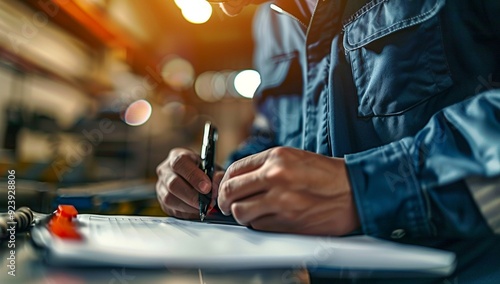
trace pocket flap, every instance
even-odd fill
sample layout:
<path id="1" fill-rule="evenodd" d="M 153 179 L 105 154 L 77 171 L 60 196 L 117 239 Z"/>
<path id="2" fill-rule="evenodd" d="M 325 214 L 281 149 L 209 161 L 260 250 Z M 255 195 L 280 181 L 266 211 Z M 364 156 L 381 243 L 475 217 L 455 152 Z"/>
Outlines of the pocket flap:
<path id="1" fill-rule="evenodd" d="M 357 12 L 352 18 L 344 27 L 345 36 L 344 39 L 344 44 L 346 51 L 348 51 L 359 48 L 388 34 L 423 22 L 431 18 L 437 14 L 445 4 L 446 0 L 374 0 Z"/>

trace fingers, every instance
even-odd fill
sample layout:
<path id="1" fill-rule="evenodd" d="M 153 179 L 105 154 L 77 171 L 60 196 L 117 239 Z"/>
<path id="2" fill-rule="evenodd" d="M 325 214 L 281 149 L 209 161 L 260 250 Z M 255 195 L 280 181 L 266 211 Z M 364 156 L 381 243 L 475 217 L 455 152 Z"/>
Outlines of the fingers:
<path id="1" fill-rule="evenodd" d="M 191 214 L 195 218 L 199 214 L 199 210 L 194 208 L 183 201 L 174 195 L 168 192 L 166 188 L 161 185 L 161 181 L 157 181 L 157 198 L 161 207 L 163 211 L 169 215 L 182 218 L 187 218 L 187 217 L 191 218 Z"/>
<path id="2" fill-rule="evenodd" d="M 186 217 L 193 217 L 189 214 L 198 214 L 199 206 L 198 198 L 199 192 L 208 193 L 212 187 L 210 180 L 198 167 L 199 161 L 199 157 L 192 151 L 185 149 L 173 149 L 165 161 L 157 167 L 158 179 L 156 188 L 158 199 L 162 207 L 163 211 L 170 215 L 182 218 Z"/>
<path id="3" fill-rule="evenodd" d="M 250 197 L 259 193 L 263 192 L 266 188 L 266 184 L 263 178 L 261 178 L 261 171 L 255 171 L 250 173 L 241 175 L 230 179 L 220 184 L 220 188 L 218 194 L 218 203 L 221 210 L 225 215 L 229 215 L 231 212 L 231 205 L 235 202 L 241 199 Z"/>
<path id="4" fill-rule="evenodd" d="M 268 215 L 260 218 L 251 222 L 250 227 L 256 230 L 268 231 L 272 231 L 277 232 L 282 231 L 281 227 L 278 228 L 276 225 L 277 223 L 277 216 L 275 215 Z M 285 224 L 279 224 L 282 226 Z"/>
<path id="5" fill-rule="evenodd" d="M 272 232 L 291 233 L 306 234 L 311 234 L 310 232 L 306 231 L 300 229 L 299 224 L 285 220 L 281 216 L 274 214 L 270 215 L 267 215 L 253 221 L 248 225 L 255 230 Z"/>
<path id="6" fill-rule="evenodd" d="M 272 214 L 276 213 L 276 207 L 268 203 L 265 194 L 261 194 L 245 199 L 244 201 L 236 202 L 231 205 L 231 212 L 236 221 L 241 224 L 247 226 L 253 221 Z"/>
<path id="7" fill-rule="evenodd" d="M 169 165 L 172 172 L 180 176 L 190 184 L 193 188 L 202 193 L 206 193 L 210 192 L 211 188 L 211 184 L 210 180 L 200 168 L 199 170 L 199 157 L 191 152 L 179 152 L 181 153 L 174 152 L 169 159 Z"/>
<path id="8" fill-rule="evenodd" d="M 195 209 L 199 207 L 198 200 L 199 193 L 192 188 L 184 179 L 178 176 L 172 175 L 167 181 L 166 185 L 165 185 L 171 195 L 172 194 L 180 200 Z"/>
<path id="9" fill-rule="evenodd" d="M 217 189 L 219 207 L 224 214 L 232 213 L 235 219 L 240 223 L 259 230 L 320 235 L 344 235 L 359 227 L 359 220 L 353 200 L 348 177 L 343 159 L 335 159 L 296 149 L 283 147 L 277 147 L 243 159 L 231 165 L 217 187 L 215 181 L 213 187 Z"/>
<path id="10" fill-rule="evenodd" d="M 214 174 L 212 182 L 212 197 L 213 201 L 216 201 L 217 199 L 220 186 L 220 184 L 224 176 L 225 172 L 221 171 L 216 171 Z"/>
<path id="11" fill-rule="evenodd" d="M 285 166 L 283 156 L 294 154 L 297 150 L 284 147 L 277 147 L 265 151 L 245 158 L 235 162 L 228 168 L 221 182 L 219 192 L 218 203 L 222 212 L 227 215 L 230 213 L 230 207 L 233 202 L 259 193 L 265 190 L 269 190 L 272 186 L 286 184 L 290 188 L 300 186 L 302 171 L 295 171 L 294 166 L 295 162 L 288 163 L 292 165 Z"/>
<path id="12" fill-rule="evenodd" d="M 327 235 L 338 236 L 347 234 L 357 229 L 360 225 L 354 204 L 346 199 L 340 200 L 334 197 L 328 198 L 318 195 L 307 194 L 300 192 L 282 192 L 278 198 L 273 197 L 263 202 L 264 206 L 271 207 L 273 199 L 276 203 L 275 211 L 267 209 L 268 214 L 253 214 L 252 211 L 257 210 L 258 206 L 250 206 L 241 209 L 243 217 L 236 218 L 247 225 L 257 230 L 293 233 L 315 235 Z M 259 210 L 267 210 L 262 208 Z M 236 215 L 240 213 L 232 213 Z"/>
<path id="13" fill-rule="evenodd" d="M 269 150 L 241 159 L 235 162 L 227 169 L 223 179 L 221 182 L 222 183 L 231 178 L 248 172 L 253 171 L 261 167 L 265 163 L 267 159 L 269 154 Z"/>

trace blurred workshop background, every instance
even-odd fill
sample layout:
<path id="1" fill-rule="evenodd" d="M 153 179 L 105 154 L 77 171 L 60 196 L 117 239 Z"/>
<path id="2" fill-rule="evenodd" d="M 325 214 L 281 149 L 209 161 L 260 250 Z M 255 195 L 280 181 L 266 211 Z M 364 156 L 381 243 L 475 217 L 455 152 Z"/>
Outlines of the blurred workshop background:
<path id="1" fill-rule="evenodd" d="M 73 204 L 83 212 L 161 215 L 154 195 L 155 169 L 173 147 L 187 147 L 199 151 L 204 122 L 210 120 L 219 127 L 217 162 L 222 163 L 230 152 L 246 137 L 253 118 L 251 98 L 260 82 L 259 74 L 252 70 L 252 43 L 251 24 L 255 7 L 248 8 L 239 17 L 226 17 L 218 8 L 202 0 L 0 0 L 0 211 L 7 211 L 7 170 L 15 170 L 17 207 L 27 205 L 40 212 L 50 212 L 59 203 Z"/>

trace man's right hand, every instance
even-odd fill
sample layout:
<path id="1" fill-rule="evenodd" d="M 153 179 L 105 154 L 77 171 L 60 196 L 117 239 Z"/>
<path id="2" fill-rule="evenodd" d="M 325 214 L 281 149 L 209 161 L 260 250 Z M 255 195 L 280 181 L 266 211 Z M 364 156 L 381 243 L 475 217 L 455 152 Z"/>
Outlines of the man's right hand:
<path id="1" fill-rule="evenodd" d="M 214 172 L 213 184 L 208 177 L 199 167 L 200 159 L 199 155 L 190 150 L 180 148 L 176 148 L 171 150 L 166 160 L 161 163 L 157 168 L 158 180 L 156 186 L 157 197 L 161 207 L 164 212 L 171 216 L 186 219 L 195 219 L 199 218 L 199 204 L 198 199 L 199 193 L 206 194 L 212 190 L 212 206 L 217 198 L 218 186 L 225 172 Z"/>

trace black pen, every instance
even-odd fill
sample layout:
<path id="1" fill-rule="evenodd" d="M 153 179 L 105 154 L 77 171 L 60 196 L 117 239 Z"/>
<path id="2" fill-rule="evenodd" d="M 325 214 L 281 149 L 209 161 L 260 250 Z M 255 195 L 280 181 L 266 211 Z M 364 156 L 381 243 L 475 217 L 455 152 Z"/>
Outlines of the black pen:
<path id="1" fill-rule="evenodd" d="M 209 178 L 211 182 L 212 180 L 215 169 L 215 156 L 216 142 L 218 137 L 217 130 L 210 122 L 206 122 L 204 130 L 203 141 L 201 151 L 201 159 L 200 168 Z M 210 205 L 212 197 L 211 191 L 206 194 L 199 194 L 199 210 L 200 220 L 203 222 L 207 214 L 208 209 Z"/>

